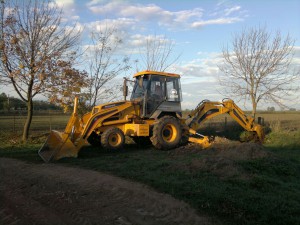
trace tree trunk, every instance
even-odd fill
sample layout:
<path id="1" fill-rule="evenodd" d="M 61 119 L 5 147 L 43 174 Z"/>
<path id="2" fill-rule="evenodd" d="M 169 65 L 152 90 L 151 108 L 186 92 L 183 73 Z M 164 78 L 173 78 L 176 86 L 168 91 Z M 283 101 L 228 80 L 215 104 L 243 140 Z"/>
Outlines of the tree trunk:
<path id="1" fill-rule="evenodd" d="M 30 98 L 27 103 L 27 116 L 26 121 L 24 125 L 22 141 L 25 142 L 28 140 L 30 126 L 31 124 L 33 113 L 33 102 L 31 98 Z"/>
<path id="2" fill-rule="evenodd" d="M 252 101 L 252 107 L 253 105 L 252 111 L 252 115 L 255 120 L 256 117 L 256 113 L 257 103 L 254 101 Z"/>

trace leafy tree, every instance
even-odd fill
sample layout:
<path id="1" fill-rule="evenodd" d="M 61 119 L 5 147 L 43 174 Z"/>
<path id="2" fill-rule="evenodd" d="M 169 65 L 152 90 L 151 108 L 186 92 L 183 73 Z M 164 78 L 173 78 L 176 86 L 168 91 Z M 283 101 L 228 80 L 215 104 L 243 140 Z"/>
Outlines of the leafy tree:
<path id="1" fill-rule="evenodd" d="M 66 24 L 62 23 L 62 11 L 49 0 L 42 1 L 38 0 L 10 1 L 6 1 L 2 0 L 0 4 L 1 17 L 0 22 L 0 75 L 1 81 L 13 86 L 14 90 L 27 105 L 27 117 L 23 131 L 23 141 L 27 141 L 33 114 L 33 98 L 39 94 L 48 94 L 53 92 L 60 85 L 61 79 L 64 79 L 63 74 L 58 77 L 58 73 L 66 68 L 60 64 L 65 61 L 68 65 L 73 65 L 76 58 L 77 48 L 79 42 L 80 32 L 75 25 L 71 27 Z M 72 80 L 71 76 L 67 77 Z"/>
<path id="2" fill-rule="evenodd" d="M 294 92 L 300 88 L 295 85 L 299 77 L 299 70 L 292 70 L 291 65 L 293 57 L 293 50 L 294 40 L 289 36 L 284 37 L 279 31 L 273 35 L 264 28 L 251 28 L 235 34 L 232 41 L 231 46 L 227 46 L 223 48 L 223 64 L 219 65 L 222 74 L 220 77 L 220 83 L 224 88 L 226 92 L 233 96 L 247 100 L 251 98 L 252 106 L 252 112 L 254 118 L 255 116 L 258 103 L 262 101 L 274 102 L 282 108 L 284 106 L 283 101 Z"/>
<path id="3" fill-rule="evenodd" d="M 81 71 L 77 69 L 72 68 L 72 63 L 61 60 L 56 61 L 56 65 L 54 70 L 52 70 L 52 74 L 55 79 L 52 80 L 50 86 L 46 88 L 48 88 L 49 92 L 47 95 L 51 103 L 62 106 L 65 112 L 71 110 L 72 106 L 75 96 L 81 96 L 81 89 L 87 87 L 89 83 L 88 75 L 86 71 Z"/>

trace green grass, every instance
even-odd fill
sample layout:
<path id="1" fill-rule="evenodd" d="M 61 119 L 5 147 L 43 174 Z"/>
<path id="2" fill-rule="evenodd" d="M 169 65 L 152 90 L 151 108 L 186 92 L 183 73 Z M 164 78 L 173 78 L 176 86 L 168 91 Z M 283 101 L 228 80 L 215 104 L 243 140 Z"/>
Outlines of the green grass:
<path id="1" fill-rule="evenodd" d="M 64 129 L 70 117 L 70 115 L 66 114 L 46 114 L 44 115 L 34 115 L 33 118 L 31 126 L 31 130 L 36 131 L 50 131 L 51 129 L 62 130 Z M 4 131 L 13 132 L 17 134 L 21 134 L 26 120 L 26 114 L 19 114 L 13 111 L 11 116 L 0 116 L 0 131 Z"/>
<path id="2" fill-rule="evenodd" d="M 294 161 L 300 164 L 300 130 L 295 131 L 291 131 L 283 130 L 284 131 L 271 132 L 267 137 L 265 141 L 265 146 L 270 150 L 280 157 L 289 160 Z"/>
<path id="3" fill-rule="evenodd" d="M 184 153 L 173 151 L 158 151 L 152 148 L 140 148 L 135 145 L 127 145 L 124 150 L 113 152 L 90 147 L 84 148 L 77 159 L 64 159 L 55 163 L 72 166 L 76 166 L 93 170 L 105 172 L 146 184 L 161 192 L 167 193 L 190 204 L 201 214 L 206 214 L 216 218 L 226 224 L 245 224 L 249 225 L 260 224 L 300 224 L 300 218 L 299 214 L 300 204 L 300 131 L 292 132 L 270 133 L 267 137 L 265 147 L 270 153 L 270 157 L 259 159 L 232 162 L 234 166 L 240 174 L 222 177 L 212 171 L 191 166 L 195 160 L 211 159 L 213 156 L 209 149 L 198 152 Z M 6 144 L 3 144 L 0 150 L 0 157 L 11 157 L 29 161 L 33 163 L 43 163 L 37 154 L 43 140 L 38 138 L 25 145 L 19 143 L 12 137 L 2 135 L 1 142 L 6 140 Z"/>

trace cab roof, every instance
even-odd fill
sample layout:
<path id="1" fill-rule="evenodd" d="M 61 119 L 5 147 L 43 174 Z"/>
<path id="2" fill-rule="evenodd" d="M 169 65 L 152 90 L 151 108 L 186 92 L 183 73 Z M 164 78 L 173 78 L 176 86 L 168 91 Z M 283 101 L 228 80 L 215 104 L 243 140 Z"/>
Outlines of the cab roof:
<path id="1" fill-rule="evenodd" d="M 147 74 L 154 75 L 159 75 L 163 76 L 172 77 L 180 78 L 180 75 L 178 74 L 163 72 L 155 71 L 151 71 L 145 70 L 147 71 L 142 71 L 135 74 L 134 75 L 133 77 L 136 77 L 144 75 L 149 75 Z"/>

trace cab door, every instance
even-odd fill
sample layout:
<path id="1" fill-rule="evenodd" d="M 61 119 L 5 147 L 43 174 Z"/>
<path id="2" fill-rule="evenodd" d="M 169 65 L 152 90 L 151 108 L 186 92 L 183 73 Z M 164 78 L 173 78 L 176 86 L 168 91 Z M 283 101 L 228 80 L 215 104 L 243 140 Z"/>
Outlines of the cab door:
<path id="1" fill-rule="evenodd" d="M 166 91 L 165 82 L 166 78 L 162 76 L 154 75 L 152 75 L 150 81 L 148 88 L 147 94 L 146 107 L 146 114 L 149 118 L 152 115 L 159 106 L 160 104 L 166 100 Z"/>

